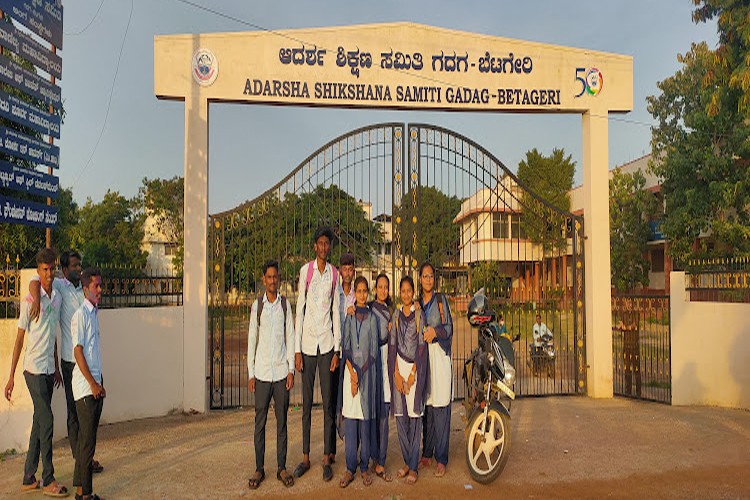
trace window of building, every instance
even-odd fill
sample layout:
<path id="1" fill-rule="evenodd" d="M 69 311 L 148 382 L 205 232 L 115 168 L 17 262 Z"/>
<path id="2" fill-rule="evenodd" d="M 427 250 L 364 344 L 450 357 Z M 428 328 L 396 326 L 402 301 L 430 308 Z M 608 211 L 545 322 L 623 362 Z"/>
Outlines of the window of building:
<path id="1" fill-rule="evenodd" d="M 173 257 L 177 254 L 178 246 L 177 244 L 171 243 L 165 243 L 164 248 L 165 256 L 172 257 Z"/>
<path id="2" fill-rule="evenodd" d="M 664 251 L 665 250 L 662 248 L 651 250 L 651 272 L 664 272 Z"/>
<path id="3" fill-rule="evenodd" d="M 521 223 L 521 214 L 514 214 L 510 216 L 510 232 L 511 238 L 516 239 L 526 239 L 526 235 Z"/>
<path id="4" fill-rule="evenodd" d="M 501 213 L 492 213 L 492 221 L 493 239 L 505 239 L 509 238 L 509 215 Z"/>

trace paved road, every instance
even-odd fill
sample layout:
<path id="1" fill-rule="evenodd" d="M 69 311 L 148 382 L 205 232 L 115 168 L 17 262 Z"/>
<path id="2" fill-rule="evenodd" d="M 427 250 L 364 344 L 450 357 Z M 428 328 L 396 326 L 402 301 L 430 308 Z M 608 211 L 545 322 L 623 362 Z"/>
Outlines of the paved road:
<path id="1" fill-rule="evenodd" d="M 489 487 L 471 482 L 463 458 L 463 426 L 459 405 L 454 405 L 449 469 L 443 479 L 433 478 L 431 470 L 423 471 L 416 486 L 377 481 L 367 489 L 358 480 L 343 492 L 337 487 L 338 478 L 343 474 L 343 442 L 339 442 L 340 457 L 334 468 L 335 480 L 324 484 L 317 466 L 288 490 L 275 480 L 275 445 L 270 431 L 266 455 L 267 480 L 256 493 L 247 490 L 247 478 L 254 468 L 251 426 L 252 410 L 217 412 L 206 415 L 178 415 L 102 426 L 97 455 L 107 470 L 94 478 L 95 491 L 110 499 L 133 498 L 246 498 L 271 497 L 320 498 L 331 497 L 407 499 L 420 498 L 750 498 L 750 411 L 709 408 L 677 407 L 621 399 L 595 400 L 582 397 L 526 398 L 513 404 L 512 453 L 507 467 L 499 479 Z M 0 462 L 0 497 L 15 498 L 22 474 L 24 456 L 15 456 Z M 301 411 L 290 413 L 288 466 L 293 469 L 301 455 Z M 65 440 L 55 445 L 55 463 L 58 480 L 71 485 L 73 463 Z M 320 409 L 313 412 L 313 459 L 318 460 L 322 438 Z M 393 471 L 402 463 L 393 424 L 387 466 Z M 275 421 L 269 416 L 269 431 L 275 429 Z"/>

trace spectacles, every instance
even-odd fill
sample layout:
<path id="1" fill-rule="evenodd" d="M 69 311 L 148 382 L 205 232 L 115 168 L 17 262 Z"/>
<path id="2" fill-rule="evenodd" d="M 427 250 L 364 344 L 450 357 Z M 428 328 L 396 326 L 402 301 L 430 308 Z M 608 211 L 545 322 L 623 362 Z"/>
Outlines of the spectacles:
<path id="1" fill-rule="evenodd" d="M 422 279 L 434 279 L 434 275 L 432 274 L 423 274 L 422 277 Z"/>

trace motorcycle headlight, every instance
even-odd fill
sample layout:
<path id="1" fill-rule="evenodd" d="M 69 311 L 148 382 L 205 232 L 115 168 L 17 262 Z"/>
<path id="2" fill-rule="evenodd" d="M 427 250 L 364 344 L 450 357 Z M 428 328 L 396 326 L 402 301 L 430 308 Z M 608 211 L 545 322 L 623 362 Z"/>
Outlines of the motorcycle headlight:
<path id="1" fill-rule="evenodd" d="M 512 387 L 515 381 L 516 377 L 516 372 L 515 368 L 510 365 L 507 361 L 504 365 L 504 382 L 510 387 Z"/>

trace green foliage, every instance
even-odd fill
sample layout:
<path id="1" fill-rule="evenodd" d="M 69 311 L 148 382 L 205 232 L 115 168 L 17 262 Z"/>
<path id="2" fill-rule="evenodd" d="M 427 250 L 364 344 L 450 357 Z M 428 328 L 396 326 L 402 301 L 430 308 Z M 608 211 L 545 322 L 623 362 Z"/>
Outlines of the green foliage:
<path id="1" fill-rule="evenodd" d="M 144 178 L 140 187 L 137 202 L 138 207 L 146 216 L 150 215 L 154 220 L 156 228 L 162 233 L 169 242 L 175 242 L 178 246 L 176 254 L 173 258 L 173 265 L 178 274 L 182 274 L 184 259 L 184 177 L 176 176 L 170 179 L 152 179 Z"/>
<path id="2" fill-rule="evenodd" d="M 662 191 L 666 201 L 666 213 L 663 230 L 670 240 L 669 252 L 675 260 L 683 263 L 694 257 L 720 257 L 750 251 L 750 140 L 750 71 L 746 62 L 750 59 L 750 6 L 745 2 L 714 0 L 695 0 L 696 8 L 693 17 L 696 22 L 703 22 L 717 18 L 720 43 L 713 51 L 705 43 L 693 44 L 689 52 L 677 57 L 682 66 L 674 75 L 657 84 L 661 94 L 648 98 L 649 111 L 658 122 L 652 135 L 653 172 L 663 179 Z"/>
<path id="3" fill-rule="evenodd" d="M 144 234 L 144 214 L 137 212 L 137 200 L 128 200 L 117 192 L 108 191 L 100 203 L 95 203 L 89 198 L 84 206 L 79 209 L 79 223 L 72 229 L 71 244 L 80 251 L 86 265 L 102 264 L 132 267 L 139 270 L 145 267 L 147 254 L 140 249 Z"/>
<path id="4" fill-rule="evenodd" d="M 548 252 L 553 250 L 564 251 L 568 245 L 563 229 L 566 218 L 556 210 L 550 208 L 534 196 L 535 194 L 560 211 L 570 212 L 570 192 L 576 165 L 570 154 L 566 157 L 563 149 L 555 148 L 549 156 L 544 155 L 535 148 L 526 153 L 526 159 L 519 162 L 518 175 L 520 183 L 531 192 L 523 190 L 521 201 L 522 205 L 521 223 L 526 236 L 533 242 L 542 246 Z"/>
<path id="5" fill-rule="evenodd" d="M 394 219 L 400 216 L 402 223 L 394 226 L 394 230 L 398 230 L 402 245 L 402 254 L 412 257 L 419 263 L 427 261 L 438 267 L 450 264 L 456 264 L 459 256 L 460 236 L 460 225 L 452 223 L 454 218 L 460 211 L 462 200 L 454 196 L 449 196 L 433 187 L 421 187 L 419 193 L 419 200 L 417 209 L 412 208 L 412 193 L 406 193 L 401 200 L 401 207 L 394 214 Z M 412 238 L 415 226 L 414 217 L 416 217 L 416 252 L 412 250 L 414 242 Z"/>
<path id="6" fill-rule="evenodd" d="M 319 186 L 311 192 L 298 195 L 287 193 L 282 201 L 274 194 L 236 209 L 224 217 L 225 265 L 225 290 L 237 289 L 242 292 L 255 292 L 262 276 L 262 267 L 266 260 L 273 258 L 279 260 L 282 279 L 296 280 L 301 266 L 314 257 L 313 246 L 313 236 L 319 226 L 328 225 L 333 228 L 335 235 L 329 261 L 337 265 L 341 254 L 347 252 L 354 254 L 358 267 L 372 264 L 372 258 L 383 239 L 381 225 L 368 219 L 366 213 L 354 198 L 336 186 Z"/>
<path id="7" fill-rule="evenodd" d="M 651 265 L 646 257 L 648 238 L 650 234 L 649 220 L 656 211 L 656 200 L 653 194 L 643 189 L 646 180 L 641 171 L 630 174 L 615 170 L 609 184 L 610 196 L 610 207 L 609 211 L 610 221 L 611 283 L 620 292 L 631 291 L 638 285 L 647 286 L 649 282 L 648 274 Z"/>
<path id="8" fill-rule="evenodd" d="M 512 280 L 511 276 L 505 276 L 502 271 L 502 263 L 495 261 L 479 262 L 469 268 L 469 273 L 472 291 L 476 291 L 483 287 L 485 288 L 485 294 L 493 300 L 509 297 Z"/>

